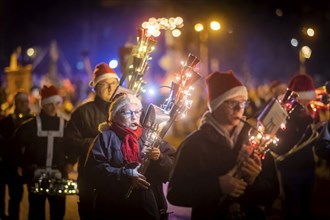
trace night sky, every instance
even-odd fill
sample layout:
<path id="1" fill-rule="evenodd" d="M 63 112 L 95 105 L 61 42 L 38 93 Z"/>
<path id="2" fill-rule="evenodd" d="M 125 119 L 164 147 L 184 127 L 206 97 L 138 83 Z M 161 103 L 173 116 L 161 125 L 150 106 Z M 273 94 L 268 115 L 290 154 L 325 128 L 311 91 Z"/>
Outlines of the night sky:
<path id="1" fill-rule="evenodd" d="M 329 54 L 330 48 L 330 4 L 325 1 L 300 1 L 297 5 L 288 0 L 254 1 L 230 1 L 184 0 L 131 0 L 127 1 L 121 0 L 112 1 L 108 0 L 91 0 L 71 1 L 67 0 L 45 1 L 0 0 L 0 68 L 3 77 L 4 67 L 8 66 L 10 55 L 16 47 L 21 46 L 23 52 L 30 47 L 36 47 L 41 50 L 47 48 L 53 40 L 57 42 L 64 60 L 68 62 L 71 67 L 71 76 L 78 76 L 86 73 L 82 70 L 77 70 L 76 65 L 82 58 L 82 51 L 87 51 L 91 60 L 92 65 L 118 57 L 118 50 L 128 42 L 136 43 L 136 28 L 144 21 L 151 17 L 172 17 L 181 16 L 184 20 L 185 25 L 182 29 L 182 38 L 176 41 L 183 54 L 193 53 L 198 55 L 199 36 L 193 29 L 193 25 L 199 21 L 208 21 L 212 18 L 218 19 L 222 25 L 221 33 L 209 33 L 209 57 L 217 58 L 220 63 L 219 71 L 232 70 L 240 75 L 248 72 L 257 84 L 276 79 L 286 81 L 299 70 L 298 49 L 290 46 L 290 38 L 295 37 L 301 43 L 307 44 L 312 50 L 312 57 L 306 61 L 307 72 L 313 76 L 317 84 L 322 84 L 325 80 L 329 80 L 330 70 Z M 164 70 L 159 66 L 157 61 L 166 53 L 165 46 L 160 37 L 151 65 L 150 71 L 154 74 L 164 74 Z M 301 32 L 302 28 L 308 26 L 314 28 L 315 34 L 314 38 L 309 38 Z M 47 71 L 47 61 L 43 61 L 34 71 L 34 74 L 42 74 Z M 283 12 L 283 17 L 276 16 L 275 11 L 279 7 Z M 34 62 L 24 57 L 24 63 Z"/>

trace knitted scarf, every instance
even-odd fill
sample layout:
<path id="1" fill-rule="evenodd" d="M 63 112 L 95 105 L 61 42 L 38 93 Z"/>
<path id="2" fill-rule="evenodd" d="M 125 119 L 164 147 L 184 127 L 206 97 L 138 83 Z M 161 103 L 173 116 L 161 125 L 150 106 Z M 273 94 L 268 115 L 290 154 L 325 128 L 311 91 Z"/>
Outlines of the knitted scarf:
<path id="1" fill-rule="evenodd" d="M 125 127 L 117 123 L 113 122 L 110 126 L 110 129 L 114 131 L 119 137 L 122 141 L 122 145 L 121 148 L 124 158 L 124 159 L 127 163 L 140 162 L 139 154 L 140 154 L 139 146 L 138 141 L 142 134 L 142 129 L 143 128 L 139 127 L 135 130 Z"/>

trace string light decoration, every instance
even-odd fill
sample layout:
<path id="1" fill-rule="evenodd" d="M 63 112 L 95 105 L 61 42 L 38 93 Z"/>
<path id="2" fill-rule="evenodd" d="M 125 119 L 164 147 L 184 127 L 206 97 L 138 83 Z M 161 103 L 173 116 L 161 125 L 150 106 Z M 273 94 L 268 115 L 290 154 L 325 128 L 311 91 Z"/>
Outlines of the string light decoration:
<path id="1" fill-rule="evenodd" d="M 147 139 L 143 147 L 158 147 L 168 130 L 177 118 L 181 118 L 185 116 L 187 111 L 192 106 L 192 100 L 190 99 L 193 88 L 192 86 L 201 76 L 197 71 L 196 65 L 201 61 L 198 58 L 191 54 L 189 54 L 187 61 L 183 63 L 181 68 L 176 77 L 177 82 L 172 82 L 171 90 L 169 96 L 160 107 L 150 104 L 146 113 L 145 117 L 143 121 L 143 127 L 146 128 Z M 139 173 L 144 174 L 148 168 L 150 161 L 148 158 L 144 158 L 139 169 Z M 126 200 L 129 198 L 134 188 L 132 184 L 125 196 Z"/>
<path id="2" fill-rule="evenodd" d="M 182 17 L 161 18 L 157 19 L 153 17 L 148 20 L 142 23 L 141 27 L 137 28 L 137 44 L 133 46 L 132 50 L 122 77 L 120 83 L 121 87 L 127 79 L 126 88 L 132 91 L 138 95 L 144 90 L 144 86 L 146 83 L 143 79 L 144 74 L 146 73 L 149 68 L 148 61 L 152 59 L 151 54 L 155 49 L 155 46 L 157 42 L 156 38 L 160 36 L 161 30 L 168 30 L 172 31 L 184 26 Z"/>

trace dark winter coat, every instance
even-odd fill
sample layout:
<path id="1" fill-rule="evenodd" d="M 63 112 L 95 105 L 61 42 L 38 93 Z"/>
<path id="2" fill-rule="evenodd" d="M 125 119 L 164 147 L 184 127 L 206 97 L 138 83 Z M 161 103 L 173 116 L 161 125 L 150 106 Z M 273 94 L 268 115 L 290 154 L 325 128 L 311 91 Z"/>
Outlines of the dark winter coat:
<path id="1" fill-rule="evenodd" d="M 21 148 L 22 156 L 21 166 L 22 166 L 24 178 L 27 183 L 30 183 L 34 176 L 34 171 L 38 168 L 46 168 L 47 152 L 47 137 L 41 137 L 37 136 L 37 126 L 36 117 L 34 117 L 29 120 L 25 121 L 18 129 L 14 136 L 15 142 L 17 142 Z M 67 174 L 65 172 L 65 167 L 67 163 L 67 157 L 65 151 L 66 146 L 64 142 L 63 137 L 54 137 L 53 154 L 52 168 L 57 169 L 61 171 L 64 178 Z M 42 130 L 46 131 L 51 130 L 58 131 L 60 124 L 60 118 L 56 116 L 54 117 L 49 116 L 41 112 L 40 116 L 41 122 Z"/>
<path id="2" fill-rule="evenodd" d="M 64 133 L 66 141 L 69 147 L 68 149 L 68 153 L 70 156 L 71 163 L 75 163 L 79 158 L 79 162 L 84 163 L 88 150 L 90 145 L 94 139 L 99 133 L 98 127 L 100 123 L 104 122 L 108 119 L 108 115 L 109 103 L 104 101 L 100 97 L 96 96 L 95 100 L 86 103 L 80 106 L 73 112 L 67 125 Z"/>
<path id="3" fill-rule="evenodd" d="M 134 190 L 129 198 L 125 200 L 125 196 L 132 183 L 131 178 L 126 175 L 124 171 L 127 164 L 124 160 L 121 149 L 122 141 L 113 130 L 107 130 L 98 135 L 93 146 L 90 150 L 90 152 L 85 169 L 85 174 L 88 179 L 92 179 L 96 189 L 96 202 L 95 204 L 96 216 L 108 216 L 115 219 L 120 217 L 122 219 L 134 217 L 136 219 L 159 219 L 159 213 L 165 214 L 167 210 L 166 200 L 163 193 L 162 184 L 168 181 L 170 171 L 174 162 L 174 158 L 175 150 L 166 143 L 160 144 L 161 155 L 158 161 L 151 161 L 146 173 L 147 181 L 151 183 L 149 190 Z M 143 136 L 138 140 L 141 153 L 143 146 L 144 140 Z"/>
<path id="4" fill-rule="evenodd" d="M 203 124 L 200 129 L 194 132 L 185 139 L 178 149 L 175 165 L 170 178 L 167 198 L 170 203 L 177 206 L 192 207 L 192 219 L 226 219 L 231 198 L 222 192 L 219 183 L 218 177 L 227 174 L 234 166 L 239 152 L 243 143 L 247 138 L 247 132 L 248 128 L 245 126 L 239 135 L 238 140 L 233 149 L 228 145 L 225 138 L 217 132 L 213 127 L 208 124 Z M 262 162 L 262 170 L 260 174 L 256 179 L 253 185 L 248 186 L 244 194 L 234 201 L 240 204 L 241 209 L 245 214 L 247 219 L 265 219 L 264 212 L 260 209 L 260 206 L 267 207 L 271 206 L 274 200 L 279 195 L 279 184 L 273 157 L 267 153 L 265 158 Z M 225 198 L 222 202 L 219 198 Z"/>
<path id="5" fill-rule="evenodd" d="M 0 120 L 0 172 L 2 170 L 6 172 L 12 172 L 16 173 L 17 169 L 17 166 L 19 162 L 18 154 L 19 154 L 18 150 L 20 150 L 18 148 L 13 141 L 13 136 L 15 132 L 16 129 L 26 120 L 27 120 L 33 116 L 33 115 L 28 114 L 21 117 L 20 118 L 18 114 L 14 113 Z"/>

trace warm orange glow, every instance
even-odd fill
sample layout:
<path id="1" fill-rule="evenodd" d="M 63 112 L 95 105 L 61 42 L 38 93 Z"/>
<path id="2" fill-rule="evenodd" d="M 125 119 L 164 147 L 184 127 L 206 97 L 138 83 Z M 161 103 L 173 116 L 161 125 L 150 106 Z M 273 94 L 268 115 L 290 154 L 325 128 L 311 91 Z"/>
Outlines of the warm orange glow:
<path id="1" fill-rule="evenodd" d="M 216 31 L 221 29 L 221 26 L 219 22 L 217 21 L 213 21 L 210 23 L 210 27 L 211 29 Z"/>
<path id="2" fill-rule="evenodd" d="M 196 23 L 194 27 L 195 31 L 200 32 L 204 30 L 204 28 L 203 24 L 199 23 L 197 23 L 197 25 Z"/>

